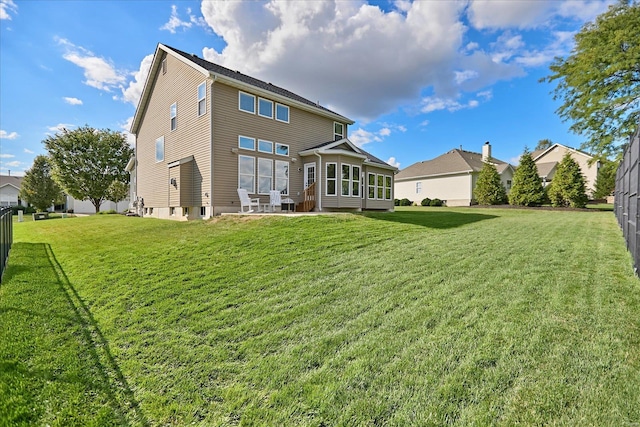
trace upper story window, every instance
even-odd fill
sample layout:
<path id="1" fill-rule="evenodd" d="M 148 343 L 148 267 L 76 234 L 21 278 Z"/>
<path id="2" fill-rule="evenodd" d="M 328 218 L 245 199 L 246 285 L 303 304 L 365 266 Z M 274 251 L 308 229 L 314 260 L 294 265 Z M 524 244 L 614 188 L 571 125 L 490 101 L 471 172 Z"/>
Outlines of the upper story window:
<path id="1" fill-rule="evenodd" d="M 342 123 L 334 122 L 334 141 L 344 138 L 344 126 Z"/>
<path id="2" fill-rule="evenodd" d="M 177 103 L 173 103 L 170 108 L 170 121 L 171 131 L 176 130 L 177 126 Z"/>
<path id="3" fill-rule="evenodd" d="M 422 183 L 420 182 L 416 182 L 416 186 L 415 191 L 417 194 L 420 194 L 422 189 Z"/>
<path id="4" fill-rule="evenodd" d="M 199 85 L 197 90 L 198 102 L 198 116 L 203 116 L 206 112 L 206 83 L 204 82 Z"/>
<path id="5" fill-rule="evenodd" d="M 240 91 L 239 94 L 239 110 L 244 111 L 248 113 L 255 114 L 255 104 L 256 96 Z"/>
<path id="6" fill-rule="evenodd" d="M 278 155 L 287 156 L 289 156 L 289 146 L 285 144 L 276 143 L 276 152 L 274 152 Z"/>
<path id="7" fill-rule="evenodd" d="M 155 142 L 155 156 L 156 162 L 160 162 L 164 160 L 164 136 L 157 138 Z"/>
<path id="8" fill-rule="evenodd" d="M 166 74 L 167 68 L 167 58 L 163 59 L 161 64 L 162 72 L 163 75 Z"/>
<path id="9" fill-rule="evenodd" d="M 268 118 L 272 119 L 273 117 L 273 102 L 269 100 L 261 98 L 259 98 L 258 101 L 258 115 Z"/>
<path id="10" fill-rule="evenodd" d="M 259 139 L 258 142 L 258 151 L 266 153 L 273 153 L 273 142 Z"/>
<path id="11" fill-rule="evenodd" d="M 276 120 L 283 122 L 289 123 L 289 107 L 285 105 L 277 103 L 276 106 Z"/>
<path id="12" fill-rule="evenodd" d="M 251 150 L 255 150 L 255 139 L 253 138 L 243 136 L 239 136 L 238 141 L 239 139 L 239 147 L 244 149 Z"/>

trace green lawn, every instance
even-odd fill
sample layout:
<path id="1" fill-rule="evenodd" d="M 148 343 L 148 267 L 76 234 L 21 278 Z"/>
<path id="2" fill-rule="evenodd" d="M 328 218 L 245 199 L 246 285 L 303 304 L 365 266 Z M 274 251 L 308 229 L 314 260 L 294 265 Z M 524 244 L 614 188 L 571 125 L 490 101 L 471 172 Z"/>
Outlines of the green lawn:
<path id="1" fill-rule="evenodd" d="M 0 294 L 0 425 L 223 425 L 325 426 L 498 425 L 638 425 L 640 421 L 640 282 L 633 274 L 631 260 L 612 212 L 574 212 L 467 208 L 400 208 L 397 213 L 304 217 L 226 217 L 207 222 L 184 223 L 109 215 L 14 224 L 15 242 Z"/>

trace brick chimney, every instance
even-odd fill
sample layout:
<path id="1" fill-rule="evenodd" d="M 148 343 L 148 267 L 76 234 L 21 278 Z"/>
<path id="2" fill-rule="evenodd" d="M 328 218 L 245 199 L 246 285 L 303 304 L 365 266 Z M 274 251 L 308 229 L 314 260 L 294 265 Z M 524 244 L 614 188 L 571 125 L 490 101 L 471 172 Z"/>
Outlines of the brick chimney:
<path id="1" fill-rule="evenodd" d="M 491 157 L 491 146 L 489 142 L 490 141 L 486 141 L 482 148 L 482 158 L 483 162 L 488 162 Z"/>

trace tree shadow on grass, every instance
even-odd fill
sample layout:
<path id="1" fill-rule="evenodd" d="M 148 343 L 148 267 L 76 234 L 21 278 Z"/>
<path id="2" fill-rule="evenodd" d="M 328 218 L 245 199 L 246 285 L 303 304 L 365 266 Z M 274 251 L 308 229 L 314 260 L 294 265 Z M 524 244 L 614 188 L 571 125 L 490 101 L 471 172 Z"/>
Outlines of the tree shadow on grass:
<path id="1" fill-rule="evenodd" d="M 44 391 L 34 389 L 43 386 L 56 393 L 62 401 L 58 402 L 60 411 L 55 416 L 57 421 L 70 425 L 85 421 L 127 426 L 149 426 L 125 378 L 111 353 L 108 343 L 89 309 L 72 285 L 48 244 L 14 243 L 3 285 L 3 298 L 0 302 L 0 321 L 8 320 L 16 331 L 7 333 L 5 339 L 17 341 L 21 338 L 29 341 L 28 347 L 0 341 L 0 377 L 10 388 L 13 383 L 12 398 L 8 405 L 0 404 L 0 419 L 3 412 L 19 423 L 44 422 L 33 418 L 51 411 L 51 401 L 37 396 Z M 65 402 L 68 397 L 75 402 Z M 77 412 L 88 411 L 84 415 Z"/>
<path id="2" fill-rule="evenodd" d="M 364 215 L 369 218 L 408 224 L 437 229 L 445 229 L 454 228 L 481 221 L 496 218 L 499 216 L 477 213 L 465 213 L 452 211 L 444 209 L 436 211 L 431 210 L 427 211 L 402 211 L 378 213 L 374 212 L 369 212 Z"/>

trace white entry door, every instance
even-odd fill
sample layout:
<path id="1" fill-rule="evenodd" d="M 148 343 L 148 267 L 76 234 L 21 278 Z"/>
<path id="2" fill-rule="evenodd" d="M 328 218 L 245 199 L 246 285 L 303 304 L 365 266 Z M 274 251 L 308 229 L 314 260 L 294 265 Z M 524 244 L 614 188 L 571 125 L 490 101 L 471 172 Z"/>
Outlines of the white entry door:
<path id="1" fill-rule="evenodd" d="M 308 163 L 304 165 L 304 185 L 305 189 L 309 187 L 310 185 L 316 181 L 316 164 L 314 163 Z"/>

